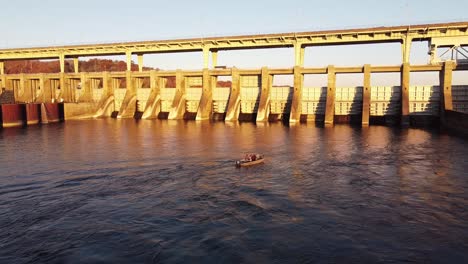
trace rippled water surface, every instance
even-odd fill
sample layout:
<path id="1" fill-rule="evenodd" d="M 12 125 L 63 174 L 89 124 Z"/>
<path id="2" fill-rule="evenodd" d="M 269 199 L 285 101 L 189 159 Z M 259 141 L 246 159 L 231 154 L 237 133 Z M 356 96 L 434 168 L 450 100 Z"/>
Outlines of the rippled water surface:
<path id="1" fill-rule="evenodd" d="M 357 128 L 346 125 L 324 128 L 304 124 L 290 127 L 281 124 L 225 123 L 170 121 L 142 121 L 108 119 L 104 120 L 77 121 L 36 127 L 0 130 L 0 263 L 292 263 L 373 263 L 377 262 L 468 263 L 468 140 L 429 130 L 392 128 L 376 126 Z M 233 162 L 249 151 L 265 153 L 265 164 L 247 168 L 236 169 Z"/>

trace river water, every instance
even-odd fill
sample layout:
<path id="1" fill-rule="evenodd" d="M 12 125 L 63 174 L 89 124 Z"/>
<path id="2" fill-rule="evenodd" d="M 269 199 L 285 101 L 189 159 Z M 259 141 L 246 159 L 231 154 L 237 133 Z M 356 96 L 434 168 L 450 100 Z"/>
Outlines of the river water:
<path id="1" fill-rule="evenodd" d="M 431 130 L 390 128 L 381 126 L 365 128 L 342 125 L 326 128 L 303 124 L 289 127 L 280 123 L 268 124 L 153 120 L 149 121 L 104 119 L 84 121 L 70 121 L 37 127 L 0 129 L 0 263 L 376 263 L 418 262 L 423 263 L 468 263 L 468 140 Z M 234 161 L 247 152 L 262 152 L 266 157 L 265 164 L 247 168 L 235 168 Z"/>

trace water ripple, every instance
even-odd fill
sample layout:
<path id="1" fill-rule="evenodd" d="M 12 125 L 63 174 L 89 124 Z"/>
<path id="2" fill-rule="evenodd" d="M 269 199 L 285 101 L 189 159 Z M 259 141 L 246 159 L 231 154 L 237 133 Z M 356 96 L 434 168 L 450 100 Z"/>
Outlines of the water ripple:
<path id="1" fill-rule="evenodd" d="M 383 127 L 358 128 L 347 126 L 324 128 L 307 125 L 285 127 L 280 124 L 258 126 L 248 123 L 235 124 L 192 122 L 110 120 L 91 120 L 20 130 L 1 138 L 0 166 L 4 176 L 0 176 L 0 263 L 290 263 L 398 263 L 405 262 L 428 263 L 464 263 L 468 258 L 468 188 L 467 140 L 442 134 L 436 131 L 415 129 L 402 130 Z M 248 168 L 234 168 L 234 160 L 251 151 L 263 152 L 267 157 L 265 164 Z M 50 147 L 52 138 L 64 143 Z"/>

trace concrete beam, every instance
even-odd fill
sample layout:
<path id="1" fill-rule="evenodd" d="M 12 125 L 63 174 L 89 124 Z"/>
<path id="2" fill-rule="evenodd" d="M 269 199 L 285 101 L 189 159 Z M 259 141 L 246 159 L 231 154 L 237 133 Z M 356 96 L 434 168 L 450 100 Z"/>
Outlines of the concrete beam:
<path id="1" fill-rule="evenodd" d="M 292 102 L 290 116 L 289 123 L 296 123 L 300 122 L 300 119 L 302 107 L 302 97 L 303 81 L 304 77 L 302 73 L 302 68 L 298 66 L 294 66 L 294 86 Z"/>
<path id="2" fill-rule="evenodd" d="M 335 68 L 333 65 L 329 65 L 327 69 L 328 74 L 327 95 L 326 101 L 325 118 L 325 125 L 332 125 L 334 122 L 334 116 L 336 85 L 336 75 Z"/>
<path id="3" fill-rule="evenodd" d="M 270 112 L 270 93 L 272 82 L 272 75 L 269 74 L 269 71 L 267 67 L 263 67 L 261 70 L 261 90 L 260 99 L 256 120 L 258 122 L 264 122 L 268 121 L 269 116 Z"/>
<path id="4" fill-rule="evenodd" d="M 410 73 L 410 67 L 409 63 L 403 63 L 401 70 L 401 125 L 405 126 L 409 125 L 409 95 Z"/>
<path id="5" fill-rule="evenodd" d="M 380 43 L 385 42 L 389 43 L 399 41 L 409 35 L 415 39 L 427 40 L 434 37 L 464 37 L 468 36 L 467 27 L 467 22 L 459 22 L 457 23 L 448 23 L 417 25 L 410 25 L 391 27 L 360 28 L 339 30 L 307 32 L 292 32 L 276 34 L 268 34 L 216 37 L 151 41 L 81 45 L 75 45 L 55 47 L 28 48 L 16 49 L 4 49 L 0 51 L 0 59 L 4 60 L 13 59 L 36 59 L 40 58 L 47 59 L 56 58 L 59 52 L 65 53 L 66 57 L 82 56 L 115 55 L 125 54 L 127 50 L 138 53 L 179 52 L 198 51 L 209 42 L 211 48 L 219 50 L 289 47 L 293 46 L 295 41 L 299 41 L 308 46 L 313 46 L 341 44 Z"/>
<path id="6" fill-rule="evenodd" d="M 225 121 L 237 121 L 240 113 L 240 77 L 239 70 L 236 68 L 232 68 L 231 81 L 232 82 L 227 111 Z"/>
<path id="7" fill-rule="evenodd" d="M 441 37 L 432 37 L 430 40 L 429 45 L 433 45 L 437 47 L 450 47 L 448 48 L 455 46 L 468 45 L 468 36 L 443 36 Z"/>
<path id="8" fill-rule="evenodd" d="M 440 90 L 441 98 L 441 109 L 444 110 L 453 110 L 452 91 L 452 73 L 454 66 L 454 62 L 452 61 L 445 61 L 439 75 L 440 81 L 440 86 L 441 92 Z"/>
<path id="9" fill-rule="evenodd" d="M 363 94 L 362 103 L 363 101 L 362 116 L 362 125 L 365 126 L 369 125 L 370 111 L 371 86 L 371 67 L 369 64 L 365 64 L 367 65 L 364 65 L 364 78 L 362 96 Z"/>
<path id="10" fill-rule="evenodd" d="M 217 78 L 211 76 L 209 71 L 206 67 L 204 70 L 203 68 L 202 83 L 203 86 L 202 91 L 202 95 L 198 109 L 197 113 L 196 120 L 206 120 L 210 119 L 212 111 L 213 97 L 212 93 L 213 91 L 213 78 Z"/>

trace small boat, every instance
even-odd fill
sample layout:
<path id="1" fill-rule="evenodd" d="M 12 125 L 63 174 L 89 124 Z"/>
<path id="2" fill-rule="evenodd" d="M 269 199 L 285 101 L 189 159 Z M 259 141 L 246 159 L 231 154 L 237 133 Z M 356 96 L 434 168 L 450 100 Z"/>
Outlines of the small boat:
<path id="1" fill-rule="evenodd" d="M 246 154 L 244 158 L 245 159 L 243 159 L 236 161 L 236 167 L 244 167 L 259 164 L 264 162 L 264 156 L 261 154 Z"/>

